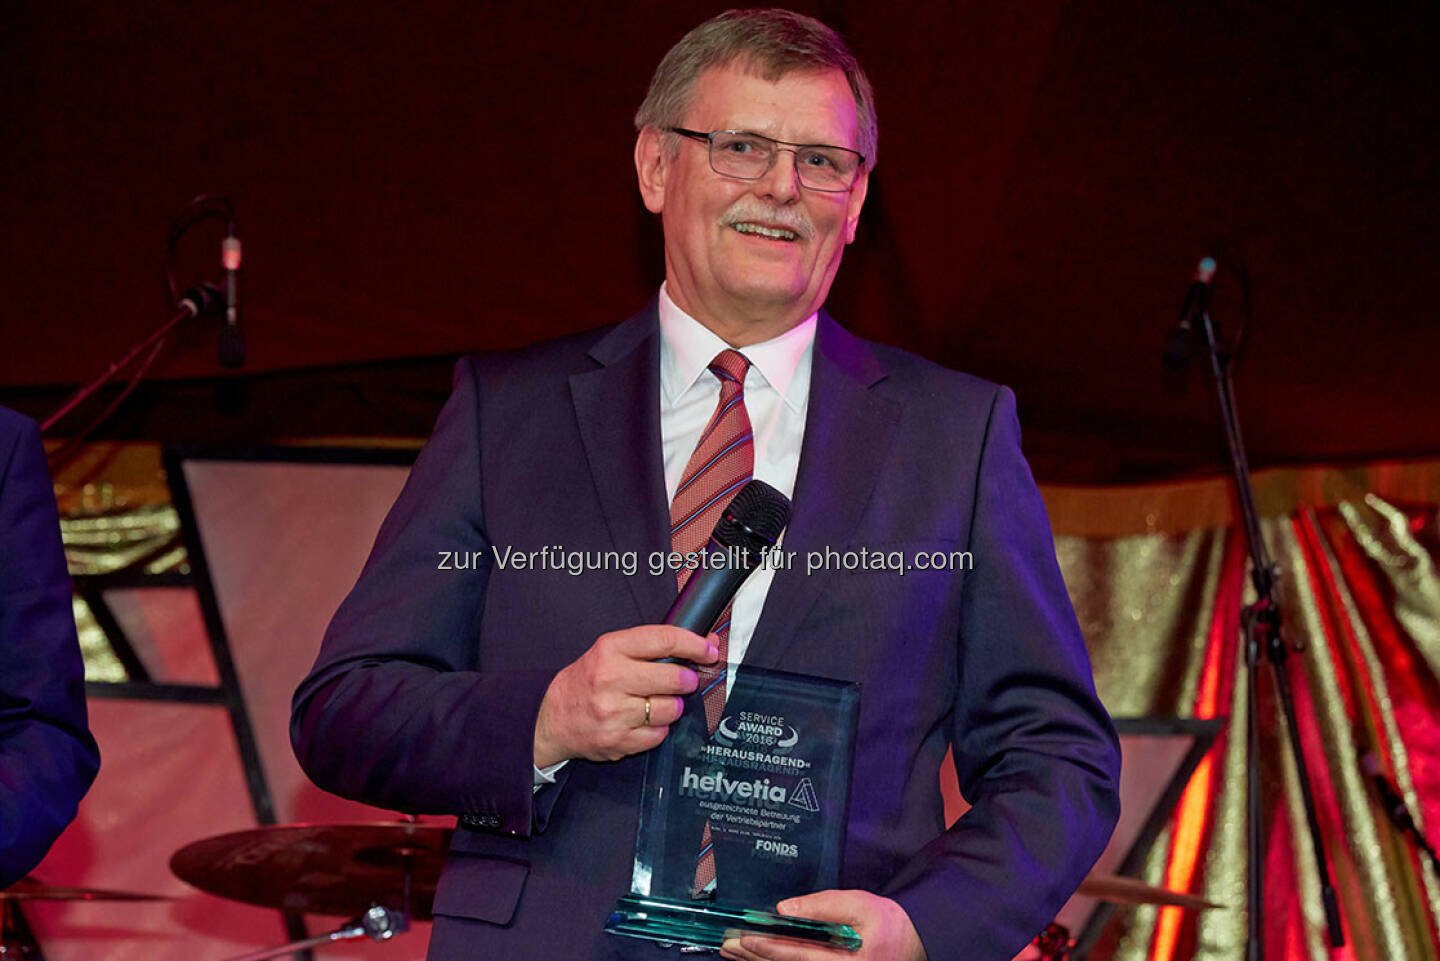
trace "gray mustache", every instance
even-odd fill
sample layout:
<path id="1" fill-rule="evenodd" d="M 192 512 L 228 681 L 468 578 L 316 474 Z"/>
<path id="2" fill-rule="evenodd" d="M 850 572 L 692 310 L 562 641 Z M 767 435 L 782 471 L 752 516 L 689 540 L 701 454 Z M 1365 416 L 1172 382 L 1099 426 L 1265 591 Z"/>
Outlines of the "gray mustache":
<path id="1" fill-rule="evenodd" d="M 781 208 L 759 208 L 751 206 L 732 207 L 721 217 L 722 226 L 731 226 L 744 222 L 759 223 L 782 227 L 795 233 L 802 238 L 809 238 L 813 232 L 813 228 L 808 219 Z"/>

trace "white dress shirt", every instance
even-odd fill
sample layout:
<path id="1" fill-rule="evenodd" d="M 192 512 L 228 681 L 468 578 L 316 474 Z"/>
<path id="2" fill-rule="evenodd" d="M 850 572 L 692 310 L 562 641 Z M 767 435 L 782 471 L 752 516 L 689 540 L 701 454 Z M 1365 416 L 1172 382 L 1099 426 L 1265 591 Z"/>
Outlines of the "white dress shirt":
<path id="1" fill-rule="evenodd" d="M 754 435 L 754 476 L 788 496 L 793 495 L 807 413 L 817 315 L 813 315 L 776 338 L 739 350 L 750 362 L 744 385 L 744 402 Z M 674 304 L 662 284 L 658 306 L 661 333 L 660 382 L 660 422 L 667 500 L 672 500 L 689 459 L 718 404 L 721 381 L 707 370 L 713 358 L 731 345 Z M 733 600 L 728 647 L 727 695 L 733 686 L 736 670 L 748 648 L 775 571 L 763 565 L 748 577 Z M 554 781 L 553 775 L 565 762 L 536 770 L 536 788 Z"/>

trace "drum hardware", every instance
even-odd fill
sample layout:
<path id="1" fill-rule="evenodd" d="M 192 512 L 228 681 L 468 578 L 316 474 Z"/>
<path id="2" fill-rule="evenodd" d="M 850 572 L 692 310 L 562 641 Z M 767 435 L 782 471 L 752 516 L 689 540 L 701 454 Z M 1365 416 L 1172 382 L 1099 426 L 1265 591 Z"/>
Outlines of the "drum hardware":
<path id="1" fill-rule="evenodd" d="M 409 820 L 395 822 L 322 825 L 303 824 L 262 827 L 199 840 L 180 849 L 171 858 L 170 867 L 177 876 L 200 890 L 226 899 L 293 912 L 347 916 L 355 918 L 330 932 L 240 956 L 230 961 L 258 961 L 315 946 L 367 937 L 382 942 L 409 929 L 411 921 L 431 918 L 434 895 L 452 830 Z"/>
<path id="2" fill-rule="evenodd" d="M 1222 907 L 1199 896 L 1147 884 L 1139 879 L 1098 873 L 1089 875 L 1078 888 L 1076 894 L 1114 903 L 1137 905 L 1146 904 L 1177 907 L 1189 910 L 1205 910 Z M 1032 943 L 1037 949 L 1036 961 L 1067 961 L 1075 943 L 1066 927 L 1053 921 Z"/>
<path id="3" fill-rule="evenodd" d="M 0 892 L 0 961 L 41 958 L 39 947 L 19 911 L 18 904 L 22 902 L 47 901 L 73 902 L 78 901 L 149 901 L 172 900 L 167 896 L 83 887 L 68 887 L 48 885 L 32 877 L 25 877 Z"/>

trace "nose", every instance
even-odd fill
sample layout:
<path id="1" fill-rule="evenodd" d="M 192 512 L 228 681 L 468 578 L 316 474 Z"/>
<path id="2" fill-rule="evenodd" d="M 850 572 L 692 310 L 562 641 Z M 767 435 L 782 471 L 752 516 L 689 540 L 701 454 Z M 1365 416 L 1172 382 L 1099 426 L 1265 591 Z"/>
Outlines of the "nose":
<path id="1" fill-rule="evenodd" d="M 758 182 L 758 187 L 764 196 L 770 197 L 777 203 L 783 204 L 793 202 L 799 198 L 801 189 L 798 172 L 798 153 L 794 150 L 781 148 L 777 151 L 768 171 Z"/>

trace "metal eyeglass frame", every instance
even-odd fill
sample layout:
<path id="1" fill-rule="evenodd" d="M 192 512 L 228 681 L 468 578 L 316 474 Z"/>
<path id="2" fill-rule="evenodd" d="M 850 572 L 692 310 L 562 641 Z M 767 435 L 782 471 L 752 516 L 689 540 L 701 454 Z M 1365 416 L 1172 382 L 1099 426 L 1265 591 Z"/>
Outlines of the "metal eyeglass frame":
<path id="1" fill-rule="evenodd" d="M 865 165 L 865 156 L 854 149 L 832 145 L 787 142 L 749 131 L 726 129 L 704 132 L 678 127 L 665 127 L 667 131 L 695 140 L 707 142 L 707 158 L 713 171 L 722 176 L 752 182 L 763 179 L 772 170 L 780 152 L 791 152 L 795 157 L 795 166 L 801 185 L 807 189 L 829 193 L 843 193 L 851 191 Z M 766 169 L 755 177 L 744 177 L 716 169 L 714 161 L 714 137 L 719 134 L 732 134 L 755 138 L 773 144 L 776 148 Z M 840 188 L 816 187 L 806 182 L 799 160 L 799 151 L 806 148 L 814 149 L 839 150 L 855 156 L 858 161 L 849 184 Z"/>

